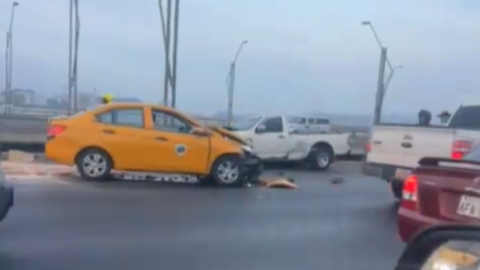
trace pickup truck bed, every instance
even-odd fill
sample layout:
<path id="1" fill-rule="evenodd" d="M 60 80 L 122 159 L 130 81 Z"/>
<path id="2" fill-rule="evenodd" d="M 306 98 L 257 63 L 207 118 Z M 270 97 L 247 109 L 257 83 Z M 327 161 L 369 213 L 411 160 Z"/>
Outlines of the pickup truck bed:
<path id="1" fill-rule="evenodd" d="M 362 171 L 365 175 L 376 176 L 391 183 L 394 194 L 398 199 L 401 195 L 401 188 L 403 184 L 403 180 L 410 174 L 411 170 L 417 167 L 419 160 L 426 156 L 431 157 L 461 159 L 466 154 L 473 150 L 480 143 L 480 106 L 465 106 L 458 109 L 451 119 L 447 126 L 432 126 L 385 124 L 375 125 L 373 128 L 365 162 L 362 167 Z"/>

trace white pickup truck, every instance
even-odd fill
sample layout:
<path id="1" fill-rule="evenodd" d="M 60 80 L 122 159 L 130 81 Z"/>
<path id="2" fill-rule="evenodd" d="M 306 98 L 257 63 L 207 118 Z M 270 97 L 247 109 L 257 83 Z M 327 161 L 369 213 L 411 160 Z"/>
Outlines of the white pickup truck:
<path id="1" fill-rule="evenodd" d="M 288 121 L 285 116 L 256 116 L 243 119 L 237 122 L 231 130 L 236 135 L 241 138 L 253 147 L 254 152 L 263 160 L 268 161 L 307 161 L 314 169 L 323 170 L 327 169 L 334 160 L 336 155 L 347 155 L 350 151 L 348 140 L 350 134 L 346 133 L 314 134 L 296 134 L 290 131 Z"/>
<path id="2" fill-rule="evenodd" d="M 367 153 L 366 160 L 362 167 L 363 174 L 373 176 L 377 176 L 385 180 L 390 183 L 392 191 L 395 197 L 401 198 L 403 184 L 403 180 L 410 174 L 411 170 L 417 167 L 419 160 L 423 157 L 440 157 L 456 159 L 461 159 L 466 154 L 473 150 L 480 142 L 480 105 L 473 106 L 460 106 L 450 119 L 446 126 L 430 126 L 385 124 L 375 125 L 373 128 L 370 142 L 367 148 Z"/>

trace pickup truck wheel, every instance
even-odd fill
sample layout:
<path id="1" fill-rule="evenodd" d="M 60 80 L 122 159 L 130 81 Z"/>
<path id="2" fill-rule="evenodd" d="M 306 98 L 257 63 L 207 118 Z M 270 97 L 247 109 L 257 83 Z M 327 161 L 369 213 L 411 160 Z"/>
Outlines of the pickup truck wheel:
<path id="1" fill-rule="evenodd" d="M 227 186 L 235 186 L 240 184 L 243 178 L 242 171 L 241 171 L 239 158 L 234 156 L 224 156 L 226 157 L 221 157 L 217 160 L 215 162 L 212 168 L 211 174 L 215 183 L 218 185 Z"/>
<path id="2" fill-rule="evenodd" d="M 83 178 L 90 180 L 107 180 L 110 176 L 110 172 L 112 168 L 112 162 L 109 156 L 103 151 L 99 149 L 89 149 L 82 152 L 78 157 L 76 161 L 77 167 L 80 174 Z"/>
<path id="3" fill-rule="evenodd" d="M 330 149 L 328 147 L 320 146 L 318 147 L 314 147 L 310 152 L 308 160 L 311 165 L 313 169 L 320 170 L 322 171 L 327 169 L 330 165 L 332 162 L 333 156 Z"/>

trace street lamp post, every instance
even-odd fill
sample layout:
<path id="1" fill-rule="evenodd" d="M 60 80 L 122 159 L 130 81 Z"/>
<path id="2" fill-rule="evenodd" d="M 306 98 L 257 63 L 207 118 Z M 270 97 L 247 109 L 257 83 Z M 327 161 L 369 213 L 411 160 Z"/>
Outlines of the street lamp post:
<path id="1" fill-rule="evenodd" d="M 13 24 L 14 20 L 15 8 L 20 4 L 17 2 L 13 2 L 12 5 L 11 15 L 9 27 L 6 36 L 6 40 L 5 63 L 5 103 L 5 114 L 10 112 L 9 106 L 12 101 L 12 85 L 13 63 Z"/>
<path id="2" fill-rule="evenodd" d="M 80 33 L 79 1 L 80 0 L 69 0 L 69 31 L 68 70 L 68 114 L 76 113 L 78 104 L 78 80 L 77 82 L 78 75 L 78 52 Z"/>
<path id="3" fill-rule="evenodd" d="M 227 77 L 228 93 L 228 101 L 227 122 L 227 126 L 231 126 L 233 122 L 233 98 L 234 94 L 235 78 L 236 63 L 244 45 L 248 44 L 249 40 L 244 40 L 240 44 L 234 59 L 231 64 L 229 73 Z"/>
<path id="4" fill-rule="evenodd" d="M 373 25 L 370 21 L 362 21 L 361 24 L 365 26 L 369 26 L 381 50 L 380 64 L 378 77 L 376 98 L 374 114 L 374 124 L 378 124 L 381 119 L 381 112 L 385 93 L 388 87 L 396 69 L 403 67 L 401 66 L 397 66 L 393 67 L 388 57 L 387 52 L 387 48 L 383 46 L 377 33 Z M 390 71 L 387 81 L 385 81 L 385 68 L 386 64 L 388 64 Z"/>

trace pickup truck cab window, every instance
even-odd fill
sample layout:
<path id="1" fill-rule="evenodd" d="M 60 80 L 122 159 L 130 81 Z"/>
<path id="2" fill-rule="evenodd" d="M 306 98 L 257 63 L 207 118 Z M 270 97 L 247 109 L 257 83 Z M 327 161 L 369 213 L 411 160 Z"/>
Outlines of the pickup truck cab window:
<path id="1" fill-rule="evenodd" d="M 140 128 L 144 126 L 143 109 L 141 108 L 130 108 L 128 109 L 116 109 L 102 113 L 97 116 L 97 120 L 102 123 L 112 125 L 125 126 L 138 127 Z"/>
<path id="2" fill-rule="evenodd" d="M 454 128 L 476 129 L 480 129 L 480 106 L 465 106 L 459 108 L 452 118 L 449 124 L 449 127 Z"/>
<path id="3" fill-rule="evenodd" d="M 471 152 L 464 157 L 465 160 L 475 161 L 480 162 L 480 147 L 475 148 L 472 152 Z"/>
<path id="4" fill-rule="evenodd" d="M 152 110 L 152 118 L 153 124 L 155 129 L 168 132 L 183 133 L 190 133 L 192 127 L 184 121 L 177 117 L 171 114 L 158 110 Z"/>
<path id="5" fill-rule="evenodd" d="M 262 121 L 257 128 L 257 132 L 262 133 L 279 133 L 283 132 L 283 121 L 281 117 L 274 117 L 270 118 L 267 118 Z"/>

